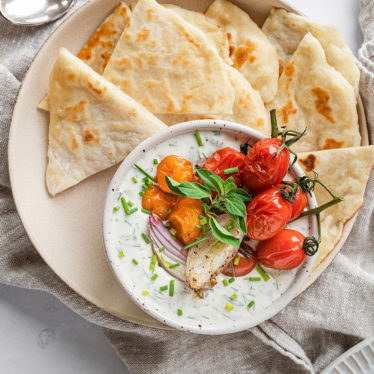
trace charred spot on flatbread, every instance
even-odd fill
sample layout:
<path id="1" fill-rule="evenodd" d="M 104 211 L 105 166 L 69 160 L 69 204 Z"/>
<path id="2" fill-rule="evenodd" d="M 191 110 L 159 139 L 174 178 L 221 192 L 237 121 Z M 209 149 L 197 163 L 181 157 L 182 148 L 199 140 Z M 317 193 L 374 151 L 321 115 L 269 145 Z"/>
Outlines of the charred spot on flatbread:
<path id="1" fill-rule="evenodd" d="M 332 116 L 332 109 L 329 104 L 329 101 L 330 97 L 328 91 L 322 88 L 318 87 L 312 89 L 312 93 L 316 98 L 315 103 L 314 101 L 315 108 L 317 111 L 319 113 L 332 123 L 336 122 L 334 118 Z"/>
<path id="2" fill-rule="evenodd" d="M 344 141 L 336 141 L 336 140 L 331 138 L 327 138 L 325 141 L 324 145 L 323 145 L 322 149 L 326 150 L 327 149 L 342 148 L 344 144 Z"/>
<path id="3" fill-rule="evenodd" d="M 302 159 L 299 159 L 300 163 L 302 163 L 304 166 L 306 171 L 309 172 L 313 171 L 315 167 L 316 158 L 315 155 L 311 154 L 309 154 L 306 158 Z"/>

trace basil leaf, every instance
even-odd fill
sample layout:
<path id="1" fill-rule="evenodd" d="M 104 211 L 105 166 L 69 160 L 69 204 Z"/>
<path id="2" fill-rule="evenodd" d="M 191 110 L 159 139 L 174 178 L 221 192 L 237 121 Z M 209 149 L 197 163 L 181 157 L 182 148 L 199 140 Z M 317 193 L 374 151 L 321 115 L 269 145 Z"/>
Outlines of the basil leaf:
<path id="1" fill-rule="evenodd" d="M 231 192 L 236 190 L 237 188 L 234 178 L 231 175 L 224 183 L 224 188 L 225 194 L 227 194 Z"/>
<path id="2" fill-rule="evenodd" d="M 234 191 L 235 195 L 236 195 L 244 201 L 251 201 L 252 199 L 252 198 L 244 189 L 238 188 Z"/>
<path id="3" fill-rule="evenodd" d="M 240 240 L 223 227 L 212 217 L 210 217 L 209 220 L 209 224 L 211 228 L 212 232 L 213 235 L 220 241 L 227 244 L 231 245 L 235 247 L 239 247 L 240 243 Z"/>
<path id="4" fill-rule="evenodd" d="M 242 199 L 235 194 L 234 195 L 233 193 L 225 197 L 225 204 L 227 211 L 231 214 L 238 216 L 245 217 L 246 215 L 246 207 Z"/>
<path id="5" fill-rule="evenodd" d="M 230 216 L 236 227 L 245 235 L 247 234 L 246 221 L 246 217 L 241 217 L 234 215 L 230 214 Z"/>
<path id="6" fill-rule="evenodd" d="M 195 182 L 183 182 L 178 186 L 178 190 L 186 196 L 195 199 L 199 199 L 206 198 L 211 196 L 211 192 L 207 187 Z"/>
<path id="7" fill-rule="evenodd" d="M 165 180 L 171 192 L 177 195 L 185 197 L 186 195 L 178 189 L 180 184 L 178 182 L 167 176 L 165 176 Z"/>
<path id="8" fill-rule="evenodd" d="M 197 169 L 197 173 L 201 179 L 204 185 L 210 189 L 210 190 L 218 192 L 219 191 L 219 187 L 218 186 L 212 178 L 212 175 L 216 175 L 213 172 L 207 169 Z"/>

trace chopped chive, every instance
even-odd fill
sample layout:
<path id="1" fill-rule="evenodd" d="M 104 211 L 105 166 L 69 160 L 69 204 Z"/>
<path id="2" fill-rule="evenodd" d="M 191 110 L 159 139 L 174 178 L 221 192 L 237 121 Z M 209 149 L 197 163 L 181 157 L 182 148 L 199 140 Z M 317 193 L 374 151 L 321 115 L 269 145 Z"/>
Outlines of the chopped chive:
<path id="1" fill-rule="evenodd" d="M 229 283 L 233 283 L 235 281 L 235 277 L 234 279 L 233 277 L 228 280 Z"/>
<path id="2" fill-rule="evenodd" d="M 261 277 L 249 277 L 249 281 L 261 281 Z"/>
<path id="3" fill-rule="evenodd" d="M 224 286 L 227 287 L 229 284 L 227 280 L 228 279 L 225 279 L 222 281 Z"/>
<path id="4" fill-rule="evenodd" d="M 240 256 L 236 256 L 233 262 L 235 266 L 236 265 L 237 266 L 239 264 L 240 260 Z"/>
<path id="5" fill-rule="evenodd" d="M 239 171 L 238 168 L 239 167 L 235 167 L 231 168 L 225 169 L 223 171 L 224 175 L 232 174 L 233 173 L 237 173 Z"/>
<path id="6" fill-rule="evenodd" d="M 151 212 L 149 210 L 142 208 L 141 211 L 146 214 L 150 214 Z"/>
<path id="7" fill-rule="evenodd" d="M 170 214 L 171 212 L 172 214 L 172 209 L 169 208 L 165 211 Z"/>
<path id="8" fill-rule="evenodd" d="M 129 200 L 128 202 L 127 202 L 129 207 L 131 207 L 135 204 L 133 202 Z"/>
<path id="9" fill-rule="evenodd" d="M 172 228 L 168 231 L 170 231 L 171 235 L 175 236 L 177 233 L 177 231 L 173 228 Z"/>
<path id="10" fill-rule="evenodd" d="M 135 183 L 138 183 L 138 179 L 137 181 L 136 177 L 132 177 L 132 181 Z"/>
<path id="11" fill-rule="evenodd" d="M 143 290 L 142 295 L 146 296 L 149 295 L 149 291 L 144 291 Z"/>
<path id="12" fill-rule="evenodd" d="M 174 282 L 175 282 L 174 280 L 170 280 L 169 289 L 169 296 L 173 296 L 174 294 Z"/>
<path id="13" fill-rule="evenodd" d="M 154 184 L 152 183 L 154 182 L 150 181 L 146 183 L 148 187 L 148 188 Z"/>
<path id="14" fill-rule="evenodd" d="M 123 252 L 124 251 L 119 251 L 119 256 L 120 258 L 124 258 L 125 256 Z"/>
<path id="15" fill-rule="evenodd" d="M 141 235 L 144 240 L 146 243 L 147 244 L 151 243 L 150 242 L 149 238 L 145 235 L 147 234 L 142 233 Z"/>
<path id="16" fill-rule="evenodd" d="M 235 227 L 231 224 L 229 225 L 225 228 L 229 231 L 230 231 Z"/>
<path id="17" fill-rule="evenodd" d="M 203 227 L 199 225 L 195 225 L 196 230 L 197 229 L 201 229 Z"/>
<path id="18" fill-rule="evenodd" d="M 178 315 L 181 316 L 183 315 L 183 311 L 180 309 L 178 309 L 177 312 Z"/>
<path id="19" fill-rule="evenodd" d="M 159 252 L 161 252 L 165 250 L 164 246 L 163 248 L 162 246 L 159 250 Z"/>
<path id="20" fill-rule="evenodd" d="M 202 219 L 207 218 L 205 216 L 201 215 L 199 215 L 199 218 Z"/>
<path id="21" fill-rule="evenodd" d="M 184 247 L 181 248 L 181 250 L 186 250 L 206 240 L 212 237 L 211 236 L 210 234 L 209 236 L 205 236 L 198 239 L 197 239 L 189 244 L 184 246 Z"/>
<path id="22" fill-rule="evenodd" d="M 158 278 L 158 274 L 156 272 L 155 275 L 154 273 L 150 279 L 153 281 L 157 279 Z"/>
<path id="23" fill-rule="evenodd" d="M 144 196 L 144 192 L 142 191 L 140 191 L 139 194 L 142 198 Z"/>
<path id="24" fill-rule="evenodd" d="M 155 266 L 157 259 L 157 255 L 153 254 L 151 260 L 149 270 L 153 272 L 155 270 Z"/>
<path id="25" fill-rule="evenodd" d="M 269 280 L 270 278 L 269 276 L 265 271 L 259 264 L 258 266 L 257 264 L 256 269 L 259 274 L 263 279 L 265 282 Z"/>
<path id="26" fill-rule="evenodd" d="M 148 183 L 149 182 L 149 178 L 148 177 L 145 177 L 141 179 L 145 182 L 143 183 Z"/>
<path id="27" fill-rule="evenodd" d="M 170 222 L 166 222 L 165 226 L 166 228 L 170 228 L 171 224 Z"/>
<path id="28" fill-rule="evenodd" d="M 236 300 L 238 298 L 237 294 L 233 293 L 235 294 L 231 295 L 231 299 L 234 300 Z"/>
<path id="29" fill-rule="evenodd" d="M 195 130 L 195 135 L 197 142 L 199 146 L 203 146 L 203 144 L 199 130 Z"/>
<path id="30" fill-rule="evenodd" d="M 202 225 L 206 225 L 208 222 L 206 217 L 204 217 L 204 218 L 200 220 L 200 224 Z"/>
<path id="31" fill-rule="evenodd" d="M 145 191 L 148 189 L 148 186 L 145 184 L 142 185 L 142 190 Z"/>
<path id="32" fill-rule="evenodd" d="M 128 205 L 124 197 L 121 197 L 121 203 L 126 214 L 128 215 L 129 209 Z"/>
<path id="33" fill-rule="evenodd" d="M 180 266 L 180 264 L 178 263 L 172 265 L 171 266 L 170 264 L 169 269 L 173 269 Z"/>
<path id="34" fill-rule="evenodd" d="M 256 302 L 252 300 L 248 305 L 248 308 L 251 308 L 255 303 Z"/>
<path id="35" fill-rule="evenodd" d="M 130 215 L 136 212 L 137 210 L 138 212 L 138 208 L 137 207 L 132 209 L 128 212 L 128 215 Z"/>
<path id="36" fill-rule="evenodd" d="M 138 261 L 137 260 L 133 258 L 132 261 L 135 265 L 138 265 Z"/>
<path id="37" fill-rule="evenodd" d="M 204 225 L 203 227 L 202 225 L 202 229 L 203 235 L 206 235 L 209 229 L 208 226 Z"/>
<path id="38" fill-rule="evenodd" d="M 168 289 L 168 285 L 165 285 L 160 287 L 160 291 L 164 291 Z"/>
<path id="39" fill-rule="evenodd" d="M 153 164 L 156 165 L 158 164 L 158 160 L 157 159 L 153 159 Z"/>
<path id="40" fill-rule="evenodd" d="M 116 212 L 120 209 L 118 208 L 120 207 L 116 206 L 114 207 L 113 208 L 113 212 Z"/>
<path id="41" fill-rule="evenodd" d="M 231 311 L 235 308 L 234 307 L 231 303 L 227 302 L 225 306 L 225 309 L 229 311 Z"/>
<path id="42" fill-rule="evenodd" d="M 134 164 L 134 168 L 135 167 L 140 171 L 146 176 L 154 182 L 156 182 L 156 180 L 151 176 L 143 169 L 138 165 L 136 164 Z"/>

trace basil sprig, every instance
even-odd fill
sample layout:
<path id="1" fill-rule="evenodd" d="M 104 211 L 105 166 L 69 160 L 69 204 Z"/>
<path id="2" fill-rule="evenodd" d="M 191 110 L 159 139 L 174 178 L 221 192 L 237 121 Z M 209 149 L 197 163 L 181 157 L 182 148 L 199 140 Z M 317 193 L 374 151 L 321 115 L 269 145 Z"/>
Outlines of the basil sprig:
<path id="1" fill-rule="evenodd" d="M 235 225 L 243 234 L 247 234 L 246 223 L 246 209 L 245 202 L 250 201 L 251 197 L 246 191 L 236 186 L 234 178 L 230 177 L 225 181 L 210 170 L 200 168 L 196 170 L 203 183 L 191 182 L 185 182 L 179 183 L 165 175 L 165 179 L 170 191 L 177 195 L 201 200 L 200 204 L 203 206 L 205 214 L 208 218 L 208 223 L 214 236 L 220 241 L 227 244 L 235 246 L 239 246 L 240 242 L 238 238 L 230 233 L 227 229 L 220 225 L 214 217 L 220 214 L 227 213 L 230 215 L 232 221 Z"/>

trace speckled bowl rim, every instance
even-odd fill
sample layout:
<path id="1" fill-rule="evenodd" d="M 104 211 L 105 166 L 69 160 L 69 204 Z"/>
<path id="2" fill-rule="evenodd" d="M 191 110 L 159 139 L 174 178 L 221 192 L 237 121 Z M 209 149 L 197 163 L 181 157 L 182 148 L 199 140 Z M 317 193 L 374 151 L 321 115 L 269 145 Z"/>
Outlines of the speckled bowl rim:
<path id="1" fill-rule="evenodd" d="M 105 252 L 112 270 L 118 281 L 134 303 L 144 311 L 162 323 L 183 331 L 201 334 L 215 335 L 233 333 L 245 330 L 255 326 L 272 317 L 285 307 L 298 293 L 303 287 L 312 269 L 316 256 L 308 257 L 306 259 L 296 274 L 295 278 L 291 284 L 283 294 L 271 304 L 249 318 L 243 319 L 237 323 L 233 321 L 222 323 L 216 327 L 211 326 L 207 327 L 195 325 L 184 325 L 178 320 L 178 316 L 170 313 L 170 318 L 149 307 L 144 299 L 140 301 L 132 287 L 128 287 L 126 283 L 121 281 L 120 270 L 112 265 L 112 256 L 117 255 L 116 249 L 113 243 L 112 236 L 108 235 L 110 224 L 112 197 L 111 199 L 112 190 L 120 187 L 121 182 L 127 173 L 142 155 L 144 151 L 150 150 L 160 143 L 175 136 L 182 135 L 186 133 L 190 133 L 196 130 L 204 131 L 215 130 L 247 135 L 259 139 L 267 138 L 264 134 L 248 127 L 234 122 L 219 120 L 208 120 L 210 119 L 185 122 L 168 128 L 148 138 L 136 147 L 126 158 L 120 165 L 113 177 L 108 187 L 104 207 L 102 226 Z M 317 221 L 314 215 L 310 219 L 311 232 L 310 234 L 317 237 Z M 301 177 L 306 175 L 297 163 L 292 167 L 292 171 L 296 176 Z M 318 206 L 313 192 L 308 198 L 308 205 L 311 209 Z"/>

